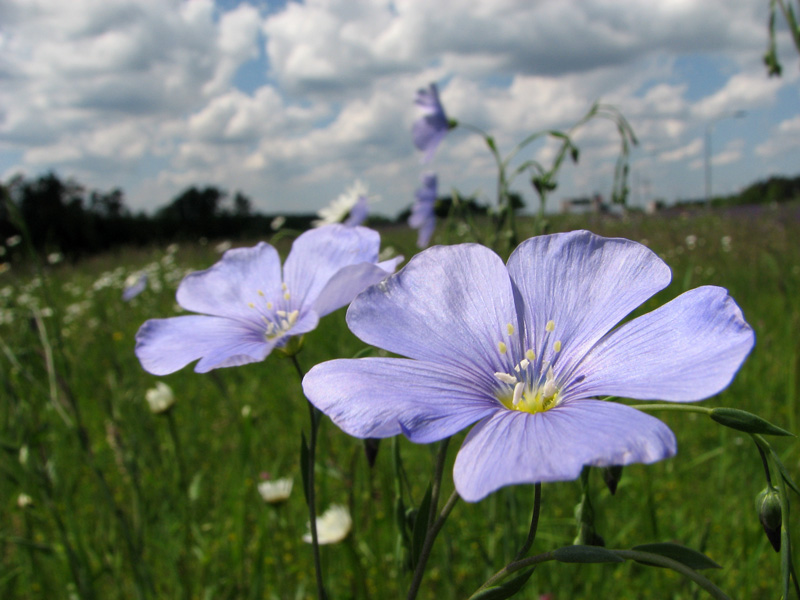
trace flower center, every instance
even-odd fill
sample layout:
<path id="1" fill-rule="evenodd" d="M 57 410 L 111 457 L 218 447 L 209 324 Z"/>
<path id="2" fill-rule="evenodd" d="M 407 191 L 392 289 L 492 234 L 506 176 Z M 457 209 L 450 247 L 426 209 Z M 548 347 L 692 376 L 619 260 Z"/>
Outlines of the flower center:
<path id="1" fill-rule="evenodd" d="M 271 340 L 285 336 L 296 322 L 299 315 L 299 310 L 288 310 L 291 297 L 287 287 L 286 283 L 282 283 L 282 300 L 277 301 L 284 309 L 277 309 L 272 301 L 268 301 L 262 306 L 252 302 L 248 303 L 249 307 L 258 311 L 265 326 L 265 339 Z M 258 294 L 261 298 L 265 298 L 264 291 L 258 290 Z"/>
<path id="2" fill-rule="evenodd" d="M 525 350 L 523 358 L 507 372 L 496 372 L 495 376 L 500 385 L 496 393 L 499 401 L 508 409 L 534 413 L 543 412 L 555 407 L 560 403 L 560 389 L 557 383 L 553 369 L 553 364 L 562 346 L 561 340 L 553 342 L 549 360 L 544 359 L 555 324 L 551 319 L 545 327 L 545 335 L 540 355 L 536 356 L 532 349 Z M 501 356 L 505 357 L 509 351 L 509 345 L 501 340 L 497 345 Z M 513 324 L 508 324 L 507 329 L 510 339 L 514 332 Z"/>

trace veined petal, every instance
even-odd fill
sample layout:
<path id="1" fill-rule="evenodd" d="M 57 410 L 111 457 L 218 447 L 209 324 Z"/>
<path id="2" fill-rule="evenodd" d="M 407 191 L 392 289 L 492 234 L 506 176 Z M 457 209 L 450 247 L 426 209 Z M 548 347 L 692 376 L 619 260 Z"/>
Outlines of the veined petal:
<path id="1" fill-rule="evenodd" d="M 380 237 L 378 233 L 365 227 L 348 227 L 341 224 L 333 224 L 310 230 L 297 237 L 284 264 L 284 280 L 293 299 L 300 306 L 311 306 L 316 302 L 325 286 L 338 271 L 345 267 L 362 263 L 377 263 L 380 244 Z"/>
<path id="2" fill-rule="evenodd" d="M 611 395 L 646 400 L 697 401 L 715 394 L 727 387 L 754 344 L 754 333 L 744 319 L 741 311 L 725 289 L 713 286 L 704 286 L 689 291 L 663 306 L 624 325 L 603 339 L 587 356 L 576 372 L 584 376 L 583 381 L 564 392 L 567 397 Z"/>
<path id="3" fill-rule="evenodd" d="M 262 242 L 254 247 L 228 250 L 219 262 L 208 269 L 190 274 L 183 279 L 177 291 L 177 301 L 184 308 L 191 311 L 204 314 L 253 320 L 254 316 L 253 309 L 249 307 L 249 303 L 262 304 L 269 300 L 274 301 L 282 296 L 280 259 L 276 250 L 268 244 Z"/>
<path id="4" fill-rule="evenodd" d="M 507 331 L 508 323 L 518 330 L 518 317 L 510 278 L 499 256 L 487 248 L 473 243 L 453 246 L 437 246 L 418 254 L 401 270 L 377 285 L 370 287 L 355 299 L 348 310 L 347 321 L 351 330 L 365 342 L 405 356 L 465 370 L 469 375 L 488 377 L 491 381 L 495 372 L 513 368 L 498 349 L 500 341 L 509 347 L 515 340 Z"/>
<path id="5" fill-rule="evenodd" d="M 377 283 L 384 279 L 394 271 L 393 265 L 401 261 L 403 257 L 397 257 L 389 261 L 377 264 L 365 262 L 344 267 L 335 273 L 322 290 L 311 308 L 321 317 L 348 304 L 361 292 L 370 285 Z M 384 267 L 391 268 L 388 272 Z"/>
<path id="6" fill-rule="evenodd" d="M 668 427 L 659 420 L 625 405 L 601 401 L 585 400 L 567 403 L 545 412 L 534 414 L 516 411 L 500 411 L 476 425 L 467 436 L 457 456 L 454 467 L 454 479 L 456 490 L 466 501 L 475 502 L 501 487 L 514 484 L 572 480 L 578 477 L 584 465 L 603 466 L 651 463 L 673 455 L 676 451 L 675 437 Z"/>
<path id="7" fill-rule="evenodd" d="M 165 375 L 176 371 L 198 359 L 202 359 L 194 369 L 198 372 L 206 372 L 214 368 L 239 365 L 263 360 L 273 348 L 273 344 L 265 339 L 263 333 L 240 321 L 221 317 L 201 316 L 181 316 L 165 319 L 147 320 L 137 332 L 135 352 L 145 370 L 155 375 Z"/>
<path id="8" fill-rule="evenodd" d="M 671 278 L 669 267 L 645 246 L 625 239 L 600 237 L 587 231 L 576 231 L 532 238 L 522 243 L 509 258 L 508 269 L 524 300 L 526 323 L 533 328 L 531 341 L 541 345 L 547 321 L 555 322 L 551 341 L 561 340 L 563 349 L 558 359 L 563 369 L 580 360 L 593 345 L 625 316 L 669 283 Z M 537 355 L 542 352 L 542 347 L 533 347 Z"/>
<path id="9" fill-rule="evenodd" d="M 443 439 L 502 408 L 492 396 L 476 385 L 434 365 L 418 361 L 394 358 L 337 359 L 317 365 L 303 378 L 303 390 L 308 399 L 346 433 L 359 438 L 383 438 L 403 433 L 414 442 L 425 443 Z"/>

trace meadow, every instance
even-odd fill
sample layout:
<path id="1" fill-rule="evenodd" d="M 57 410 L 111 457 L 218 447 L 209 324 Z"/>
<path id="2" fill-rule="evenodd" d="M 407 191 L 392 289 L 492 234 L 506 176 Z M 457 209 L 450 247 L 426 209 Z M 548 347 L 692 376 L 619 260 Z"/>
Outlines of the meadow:
<path id="1" fill-rule="evenodd" d="M 308 430 L 308 411 L 293 364 L 276 352 L 261 363 L 197 374 L 189 368 L 159 379 L 143 371 L 133 352 L 136 331 L 146 319 L 176 315 L 175 289 L 186 272 L 206 268 L 219 259 L 218 241 L 166 248 L 126 249 L 71 264 L 16 264 L 0 277 L 0 422 L 0 598 L 228 598 L 301 599 L 317 597 L 310 545 L 302 541 L 308 517 L 300 479 L 300 432 Z M 690 288 L 711 283 L 727 288 L 756 332 L 756 346 L 728 390 L 701 404 L 746 409 L 794 433 L 798 432 L 798 371 L 800 360 L 800 205 L 794 204 L 621 216 L 579 215 L 550 217 L 550 231 L 581 229 L 642 242 L 659 254 L 673 270 L 673 283 L 636 313 L 649 311 Z M 699 414 L 657 413 L 677 434 L 678 455 L 656 464 L 627 466 L 614 496 L 595 472 L 590 481 L 597 527 L 608 548 L 626 548 L 647 542 L 672 541 L 702 551 L 723 567 L 703 573 L 732 598 L 767 599 L 780 597 L 780 560 L 762 530 L 754 500 L 766 484 L 761 459 L 749 435 L 720 426 Z M 321 547 L 330 598 L 404 598 L 411 578 L 398 537 L 395 502 L 398 487 L 403 490 L 406 506 L 419 506 L 433 468 L 437 445 L 415 445 L 402 437 L 381 441 L 374 468 L 369 467 L 362 442 L 346 435 L 324 418 L 317 450 L 317 505 L 320 512 L 334 503 L 348 506 L 353 520 L 351 534 L 342 542 Z M 442 530 L 429 562 L 418 598 L 464 599 L 513 558 L 528 533 L 534 486 L 506 487 L 478 503 L 459 502 Z M 520 598 L 700 598 L 704 592 L 674 572 L 630 562 L 599 565 L 542 564 L 536 569 Z M 582 493 L 577 481 L 543 485 L 541 515 L 533 553 L 569 545 L 577 533 L 574 511 Z M 298 360 L 305 371 L 325 359 L 356 356 L 365 346 L 348 329 L 341 309 L 306 336 Z M 267 504 L 256 490 L 260 480 L 293 477 L 293 493 L 285 503 Z M 144 396 L 161 379 L 173 389 L 177 403 L 168 414 L 152 414 Z M 414 231 L 398 226 L 381 230 L 383 243 L 408 258 L 416 252 Z M 800 449 L 794 437 L 770 438 L 793 478 L 800 481 Z M 143 270 L 149 274 L 149 288 L 128 303 L 120 298 L 126 277 Z M 464 432 L 450 442 L 442 494 L 445 499 L 453 489 L 451 467 Z M 441 226 L 434 243 L 458 243 L 460 237 Z M 534 234 L 534 222 L 521 216 L 517 223 L 522 239 Z M 792 513 L 793 547 L 800 547 L 797 517 Z M 285 256 L 291 240 L 284 236 L 275 243 Z M 402 472 L 396 476 L 396 454 L 402 456 Z"/>

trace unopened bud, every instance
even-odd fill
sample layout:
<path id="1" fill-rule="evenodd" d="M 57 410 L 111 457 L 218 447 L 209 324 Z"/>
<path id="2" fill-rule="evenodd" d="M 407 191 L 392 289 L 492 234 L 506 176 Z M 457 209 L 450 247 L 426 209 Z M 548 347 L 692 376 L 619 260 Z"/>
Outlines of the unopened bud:
<path id="1" fill-rule="evenodd" d="M 611 494 L 614 495 L 617 489 L 618 484 L 621 479 L 623 469 L 623 465 L 613 465 L 615 466 L 606 467 L 601 470 L 603 479 Z"/>
<path id="2" fill-rule="evenodd" d="M 768 538 L 776 552 L 780 552 L 781 542 L 781 531 L 782 517 L 780 499 L 777 491 L 773 486 L 768 486 L 756 497 L 756 508 L 759 514 L 760 521 Z"/>

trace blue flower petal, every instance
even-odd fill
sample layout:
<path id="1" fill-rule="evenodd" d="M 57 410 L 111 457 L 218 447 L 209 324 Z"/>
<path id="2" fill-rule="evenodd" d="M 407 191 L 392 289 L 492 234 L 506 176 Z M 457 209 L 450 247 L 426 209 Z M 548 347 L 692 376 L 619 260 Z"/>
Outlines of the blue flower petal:
<path id="1" fill-rule="evenodd" d="M 308 399 L 346 433 L 361 438 L 371 437 L 382 438 L 404 433 L 411 441 L 423 443 L 444 439 L 498 410 L 501 406 L 486 389 L 438 366 L 418 361 L 393 358 L 338 359 L 317 365 L 303 378 L 303 390 Z"/>
<path id="2" fill-rule="evenodd" d="M 578 477 L 584 465 L 603 466 L 651 463 L 674 455 L 676 451 L 675 437 L 668 427 L 659 420 L 625 405 L 607 402 L 586 400 L 570 402 L 545 412 L 533 414 L 524 412 L 504 410 L 477 424 L 467 436 L 456 458 L 453 474 L 456 490 L 466 500 L 474 503 L 501 487 L 516 484 L 572 480 Z"/>
<path id="3" fill-rule="evenodd" d="M 239 365 L 262 360 L 270 353 L 274 344 L 265 339 L 263 333 L 243 322 L 227 318 L 206 316 L 182 316 L 165 319 L 147 320 L 137 332 L 135 352 L 145 370 L 155 375 L 165 375 L 176 371 L 197 359 L 201 359 L 194 370 L 202 373 L 218 367 Z"/>
<path id="4" fill-rule="evenodd" d="M 671 276 L 669 267 L 645 246 L 625 239 L 600 237 L 587 231 L 575 231 L 532 238 L 522 243 L 509 258 L 508 269 L 525 303 L 525 321 L 533 329 L 529 341 L 537 355 L 548 350 L 541 347 L 546 325 L 551 319 L 555 325 L 549 342 L 561 341 L 562 349 L 558 358 L 561 370 L 568 369 L 583 358 L 592 346 L 624 317 L 657 292 L 669 284 Z"/>
<path id="5" fill-rule="evenodd" d="M 422 162 L 429 162 L 433 157 L 438 146 L 446 135 L 449 129 L 449 123 L 439 98 L 437 84 L 430 84 L 429 89 L 419 89 L 415 102 L 421 111 L 422 115 L 412 126 L 412 136 L 414 144 L 418 150 L 424 152 Z"/>
<path id="6" fill-rule="evenodd" d="M 571 389 L 565 391 L 565 397 L 611 395 L 646 400 L 697 401 L 715 394 L 727 387 L 754 344 L 754 333 L 743 317 L 742 312 L 724 288 L 704 286 L 689 291 L 663 306 L 620 327 L 605 338 L 587 355 L 583 364 L 577 369 L 585 378 Z"/>
<path id="7" fill-rule="evenodd" d="M 347 266 L 339 270 L 327 283 L 312 306 L 312 310 L 322 317 L 348 304 L 362 291 L 369 286 L 377 283 L 384 279 L 394 271 L 394 267 L 401 261 L 403 257 L 395 257 L 393 260 L 377 264 L 365 262 L 354 265 Z"/>
<path id="8" fill-rule="evenodd" d="M 362 227 L 348 227 L 341 224 L 332 224 L 304 232 L 294 241 L 290 252 L 284 264 L 284 279 L 295 306 L 309 307 L 315 303 L 322 291 L 334 275 L 342 268 L 361 263 L 376 263 L 380 247 L 380 237 L 378 233 L 370 229 Z M 360 281 L 353 281 L 352 285 L 354 292 L 353 296 L 362 290 Z M 345 303 L 334 308 L 341 308 Z"/>
<path id="9" fill-rule="evenodd" d="M 191 311 L 211 315 L 249 320 L 258 319 L 256 314 L 248 303 L 262 304 L 267 300 L 274 300 L 282 296 L 280 259 L 276 250 L 271 246 L 263 242 L 251 248 L 240 248 L 229 250 L 224 254 L 221 260 L 208 269 L 187 275 L 180 284 L 177 293 L 177 301 L 184 308 Z M 259 295 L 259 291 L 263 292 L 264 296 Z"/>
<path id="10" fill-rule="evenodd" d="M 355 299 L 348 310 L 347 319 L 350 329 L 365 342 L 408 357 L 446 365 L 450 369 L 461 370 L 469 377 L 494 379 L 494 373 L 501 370 L 508 372 L 514 366 L 505 362 L 511 356 L 501 354 L 498 348 L 501 341 L 510 347 L 507 324 L 519 328 L 511 281 L 500 257 L 489 249 L 475 244 L 463 244 L 454 246 L 437 246 L 417 255 L 402 269 L 379 284 L 366 290 Z"/>

